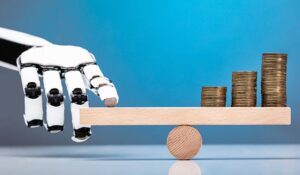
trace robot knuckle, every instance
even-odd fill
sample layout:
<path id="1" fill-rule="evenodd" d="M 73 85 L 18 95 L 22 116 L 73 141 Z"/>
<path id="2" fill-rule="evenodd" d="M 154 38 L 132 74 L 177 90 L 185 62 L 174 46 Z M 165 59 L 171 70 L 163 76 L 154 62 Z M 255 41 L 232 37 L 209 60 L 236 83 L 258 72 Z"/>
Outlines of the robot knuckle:
<path id="1" fill-rule="evenodd" d="M 76 88 L 72 91 L 71 98 L 71 102 L 76 104 L 81 105 L 85 103 L 85 101 L 86 103 L 88 99 L 86 94 L 82 92 L 84 91 L 80 88 Z"/>
<path id="2" fill-rule="evenodd" d="M 74 134 L 75 138 L 80 138 L 78 139 L 82 138 L 89 137 L 91 136 L 91 129 L 87 127 L 81 127 L 83 128 L 75 129 L 74 130 Z"/>
<path id="3" fill-rule="evenodd" d="M 56 106 L 56 107 L 61 105 L 61 104 L 64 100 L 63 94 L 60 93 L 58 89 L 54 88 L 50 90 L 47 96 L 48 100 L 48 103 L 52 105 L 52 106 Z"/>
<path id="4" fill-rule="evenodd" d="M 25 88 L 25 94 L 28 98 L 33 99 L 34 99 L 38 98 L 41 94 L 41 88 L 37 86 L 38 85 L 34 82 L 29 82 Z"/>
<path id="5" fill-rule="evenodd" d="M 43 126 L 43 120 L 35 119 L 34 120 L 28 121 L 27 122 L 27 127 L 30 128 L 36 127 Z"/>
<path id="6" fill-rule="evenodd" d="M 53 126 L 48 126 L 47 129 L 48 127 L 48 132 L 53 133 L 55 133 L 60 132 L 64 130 L 64 126 L 60 125 L 55 125 Z"/>

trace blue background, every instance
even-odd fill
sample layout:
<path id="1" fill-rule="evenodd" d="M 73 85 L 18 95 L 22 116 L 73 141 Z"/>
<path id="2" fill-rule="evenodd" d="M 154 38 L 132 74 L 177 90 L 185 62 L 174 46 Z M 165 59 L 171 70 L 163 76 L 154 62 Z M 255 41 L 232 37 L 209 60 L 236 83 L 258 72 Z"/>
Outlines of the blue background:
<path id="1" fill-rule="evenodd" d="M 199 127 L 206 143 L 300 143 L 299 108 L 299 91 L 300 25 L 300 1 L 294 0 L 250 0 L 246 1 L 236 0 L 169 0 L 161 1 L 157 0 L 145 1 L 137 0 L 119 1 L 115 0 L 105 1 L 32 1 L 0 1 L 0 26 L 22 31 L 43 37 L 54 43 L 78 45 L 87 49 L 93 53 L 106 76 L 113 80 L 118 89 L 120 100 L 119 106 L 200 106 L 200 86 L 209 85 L 223 85 L 228 87 L 227 98 L 227 105 L 230 105 L 231 93 L 231 72 L 241 70 L 257 70 L 260 80 L 261 53 L 266 52 L 285 52 L 289 54 L 288 73 L 288 103 L 292 108 L 293 122 L 292 126 L 217 126 Z M 94 137 L 88 143 L 123 144 L 157 144 L 163 143 L 171 127 L 151 127 L 100 127 L 94 128 Z M 16 127 L 15 135 L 7 139 L 7 135 L 2 134 L 2 144 L 70 144 L 71 126 L 67 125 L 66 133 L 56 136 L 51 136 L 40 131 Z M 17 106 L 20 116 L 14 116 L 13 120 L 9 114 L 2 113 L 2 129 L 10 125 L 11 120 L 23 124 L 22 113 L 23 98 L 20 87 L 17 93 L 16 100 L 12 104 Z M 3 73 L 8 71 L 1 70 L 1 82 L 21 85 L 19 81 L 10 82 Z M 90 96 L 91 106 L 102 106 L 97 96 Z M 260 89 L 258 85 L 258 105 L 260 105 Z M 68 110 L 65 115 L 70 118 Z M 6 73 L 12 76 L 18 76 L 11 73 Z M 36 138 L 31 138 L 34 133 Z"/>

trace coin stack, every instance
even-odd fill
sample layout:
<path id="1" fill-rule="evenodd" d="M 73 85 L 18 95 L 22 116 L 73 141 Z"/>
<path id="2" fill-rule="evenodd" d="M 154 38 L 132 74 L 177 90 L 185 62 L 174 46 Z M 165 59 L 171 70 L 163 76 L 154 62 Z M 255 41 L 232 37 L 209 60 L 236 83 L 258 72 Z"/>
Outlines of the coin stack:
<path id="1" fill-rule="evenodd" d="M 227 89 L 228 88 L 219 86 L 213 87 L 215 86 L 209 86 L 211 87 L 205 86 L 207 87 L 202 87 L 201 104 L 202 107 L 225 107 L 226 105 L 226 95 Z"/>
<path id="2" fill-rule="evenodd" d="M 286 83 L 287 61 L 287 54 L 275 53 L 264 53 L 263 55 L 262 66 L 262 80 L 261 84 L 262 92 L 262 106 L 265 107 L 285 107 L 287 99 L 286 94 Z"/>
<path id="3" fill-rule="evenodd" d="M 245 71 L 241 72 L 233 72 L 232 75 L 232 107 L 255 107 L 256 105 L 256 100 L 257 76 L 257 72 L 253 71 Z"/>

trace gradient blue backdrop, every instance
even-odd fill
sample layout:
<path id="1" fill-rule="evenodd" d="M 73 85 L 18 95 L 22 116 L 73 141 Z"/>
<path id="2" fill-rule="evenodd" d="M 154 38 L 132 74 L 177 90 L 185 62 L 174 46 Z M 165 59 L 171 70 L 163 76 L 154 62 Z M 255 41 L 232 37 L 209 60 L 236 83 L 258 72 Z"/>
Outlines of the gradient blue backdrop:
<path id="1" fill-rule="evenodd" d="M 163 1 L 157 0 L 146 1 L 136 0 L 119 1 L 115 0 L 105 1 L 32 1 L 6 1 L 0 2 L 0 22 L 1 26 L 23 31 L 43 37 L 55 43 L 79 45 L 94 53 L 104 73 L 116 83 L 120 97 L 120 106 L 200 106 L 200 88 L 204 85 L 224 85 L 229 87 L 227 95 L 227 105 L 230 105 L 231 72 L 239 70 L 251 70 L 258 71 L 260 76 L 261 54 L 265 52 L 285 52 L 289 54 L 288 73 L 288 104 L 292 107 L 293 121 L 292 126 L 234 126 L 220 126 L 200 127 L 207 143 L 300 143 L 300 134 L 299 119 L 300 109 L 298 105 L 300 100 L 299 96 L 300 34 L 300 1 L 296 0 L 241 0 L 167 0 Z M 171 127 L 96 127 L 94 131 L 94 139 L 89 143 L 116 143 L 120 144 L 131 143 L 164 143 L 167 134 Z M 102 106 L 97 97 L 93 96 L 91 100 L 91 106 Z M 69 138 L 70 131 L 68 135 L 60 136 Z M 260 106 L 260 95 L 257 102 Z M 48 141 L 43 137 L 43 143 Z"/>

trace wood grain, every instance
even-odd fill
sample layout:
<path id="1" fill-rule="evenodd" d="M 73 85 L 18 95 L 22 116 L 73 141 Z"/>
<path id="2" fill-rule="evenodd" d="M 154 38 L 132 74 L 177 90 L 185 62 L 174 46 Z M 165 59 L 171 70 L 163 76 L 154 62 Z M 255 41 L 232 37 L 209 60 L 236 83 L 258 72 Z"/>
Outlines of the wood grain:
<path id="1" fill-rule="evenodd" d="M 82 125 L 291 125 L 291 109 L 288 107 L 126 107 L 124 108 L 85 108 L 80 110 L 80 121 Z"/>
<path id="2" fill-rule="evenodd" d="M 167 146 L 169 151 L 172 155 L 178 159 L 183 160 L 187 160 L 192 158 L 197 154 L 200 149 L 202 145 L 202 138 L 198 130 L 190 126 L 178 126 L 172 130 L 171 131 L 168 136 L 167 141 Z"/>

